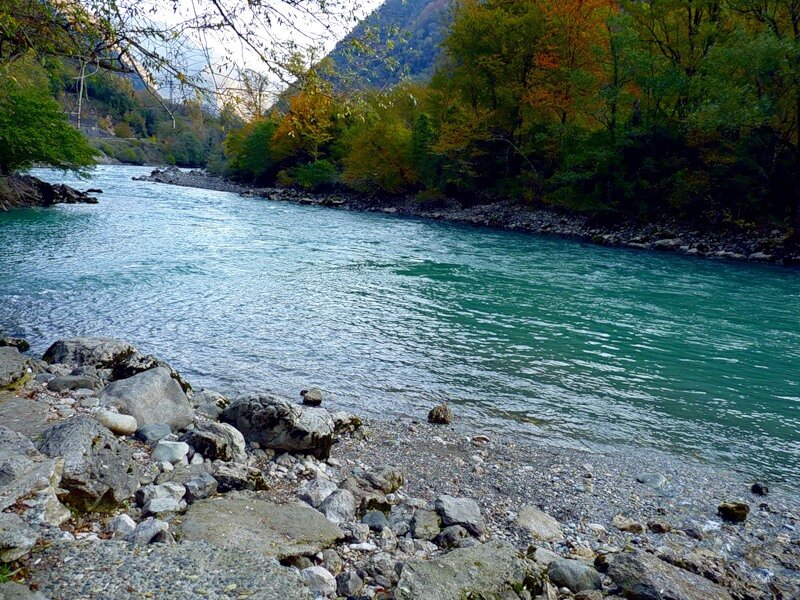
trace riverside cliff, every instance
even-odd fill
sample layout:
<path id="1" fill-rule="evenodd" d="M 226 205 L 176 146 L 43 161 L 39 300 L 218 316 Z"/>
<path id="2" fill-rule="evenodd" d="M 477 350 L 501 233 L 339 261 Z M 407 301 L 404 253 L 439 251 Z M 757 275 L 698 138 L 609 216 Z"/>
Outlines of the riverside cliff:
<path id="1" fill-rule="evenodd" d="M 334 405 L 321 389 L 303 389 L 300 403 L 267 395 L 234 399 L 212 390 L 195 390 L 173 367 L 119 339 L 81 338 L 56 341 L 39 360 L 24 353 L 24 341 L 5 337 L 0 348 L 0 572 L 0 593 L 19 598 L 248 598 L 547 599 L 674 599 L 679 600 L 796 598 L 800 593 L 800 542 L 796 529 L 800 505 L 794 494 L 683 459 L 641 450 L 595 453 L 552 447 L 539 440 L 489 437 L 474 423 L 451 423 L 453 413 L 444 407 L 418 420 L 367 423 Z"/>

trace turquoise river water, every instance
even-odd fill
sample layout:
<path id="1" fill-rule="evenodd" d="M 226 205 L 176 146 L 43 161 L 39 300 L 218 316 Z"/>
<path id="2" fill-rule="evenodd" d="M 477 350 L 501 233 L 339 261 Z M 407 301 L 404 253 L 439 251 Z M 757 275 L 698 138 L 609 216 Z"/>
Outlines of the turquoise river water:
<path id="1" fill-rule="evenodd" d="M 433 404 L 446 400 L 479 430 L 502 430 L 587 447 L 638 445 L 672 451 L 790 484 L 800 479 L 800 272 L 775 267 L 706 261 L 664 254 L 598 247 L 564 239 L 459 227 L 440 223 L 243 198 L 230 194 L 131 181 L 146 168 L 99 167 L 88 182 L 47 170 L 36 173 L 50 180 L 104 189 L 100 204 L 0 212 L 0 327 L 28 338 L 39 352 L 58 337 L 86 334 L 117 336 L 169 361 L 194 383 L 235 394 L 265 391 L 296 397 L 301 386 L 320 384 L 335 405 L 375 416 L 424 415 Z"/>

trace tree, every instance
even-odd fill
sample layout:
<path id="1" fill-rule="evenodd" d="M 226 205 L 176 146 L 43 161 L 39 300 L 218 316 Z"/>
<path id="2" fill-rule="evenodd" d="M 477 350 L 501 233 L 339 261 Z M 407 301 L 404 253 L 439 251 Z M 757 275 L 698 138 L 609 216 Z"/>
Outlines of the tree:
<path id="1" fill-rule="evenodd" d="M 12 63 L 0 66 L 0 175 L 8 175 L 14 172 L 27 169 L 36 164 L 46 164 L 57 168 L 79 170 L 92 164 L 96 152 L 79 132 L 68 123 L 57 102 L 50 97 L 47 76 L 31 55 L 25 55 Z"/>

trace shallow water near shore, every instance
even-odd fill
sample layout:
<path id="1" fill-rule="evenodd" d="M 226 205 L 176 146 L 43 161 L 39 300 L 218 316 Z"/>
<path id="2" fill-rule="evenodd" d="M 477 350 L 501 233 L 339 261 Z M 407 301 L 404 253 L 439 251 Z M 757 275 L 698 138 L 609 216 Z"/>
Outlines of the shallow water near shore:
<path id="1" fill-rule="evenodd" d="M 437 401 L 451 401 L 459 415 L 483 428 L 547 438 L 581 446 L 635 444 L 685 454 L 774 481 L 796 482 L 800 475 L 800 273 L 794 270 L 593 246 L 571 240 L 460 227 L 439 223 L 242 198 L 232 194 L 130 181 L 149 168 L 100 166 L 88 182 L 50 171 L 35 172 L 47 180 L 105 189 L 99 206 L 76 205 L 0 213 L 0 327 L 28 338 L 39 353 L 56 338 L 89 333 L 123 338 L 173 364 L 194 383 L 230 393 L 273 392 L 295 397 L 301 386 L 317 384 L 327 391 L 333 404 L 376 416 L 423 415 Z"/>

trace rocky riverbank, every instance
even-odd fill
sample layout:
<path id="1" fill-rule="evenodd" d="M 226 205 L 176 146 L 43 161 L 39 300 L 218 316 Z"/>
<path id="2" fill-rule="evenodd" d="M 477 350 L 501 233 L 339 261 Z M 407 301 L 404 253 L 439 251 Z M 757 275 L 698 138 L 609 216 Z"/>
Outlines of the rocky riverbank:
<path id="1" fill-rule="evenodd" d="M 171 366 L 117 339 L 83 338 L 57 341 L 40 359 L 26 355 L 24 340 L 0 338 L 0 588 L 0 597 L 50 599 L 216 598 L 303 599 L 319 598 L 564 600 L 706 600 L 800 598 L 800 503 L 796 494 L 672 456 L 638 451 L 592 453 L 548 446 L 544 440 L 487 437 L 474 423 L 451 423 L 451 412 L 443 408 L 417 420 L 363 422 L 358 416 L 337 410 L 321 389 L 304 389 L 297 402 L 265 395 L 231 399 L 213 390 L 195 390 Z"/>
<path id="2" fill-rule="evenodd" d="M 63 184 L 50 184 L 35 177 L 24 175 L 0 176 L 0 211 L 9 210 L 15 208 L 40 207 L 46 207 L 58 204 L 74 204 L 78 203 L 95 204 L 99 201 L 90 193 L 99 193 L 99 190 L 90 190 L 85 193 Z"/>
<path id="3" fill-rule="evenodd" d="M 515 231 L 554 235 L 584 240 L 595 244 L 661 251 L 715 259 L 727 259 L 786 265 L 800 265 L 800 245 L 781 230 L 743 232 L 701 231 L 694 226 L 674 221 L 644 224 L 631 221 L 602 224 L 588 215 L 567 214 L 548 209 L 534 208 L 509 201 L 488 202 L 464 207 L 454 199 L 444 199 L 435 203 L 423 202 L 413 197 L 382 197 L 343 193 L 313 194 L 289 188 L 260 188 L 244 185 L 208 175 L 201 171 L 184 172 L 174 167 L 155 171 L 149 176 L 135 178 L 144 181 L 237 193 L 249 197 L 261 197 L 271 200 L 310 204 L 342 209 L 384 213 Z"/>

